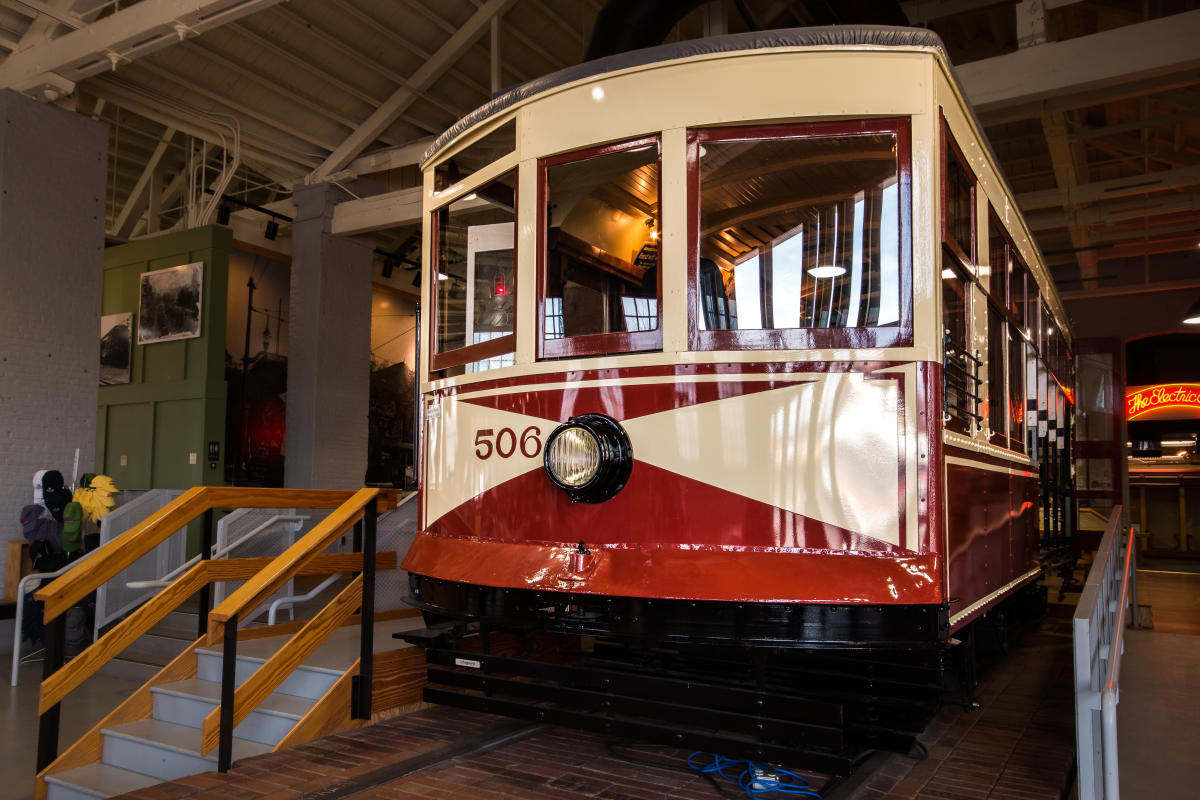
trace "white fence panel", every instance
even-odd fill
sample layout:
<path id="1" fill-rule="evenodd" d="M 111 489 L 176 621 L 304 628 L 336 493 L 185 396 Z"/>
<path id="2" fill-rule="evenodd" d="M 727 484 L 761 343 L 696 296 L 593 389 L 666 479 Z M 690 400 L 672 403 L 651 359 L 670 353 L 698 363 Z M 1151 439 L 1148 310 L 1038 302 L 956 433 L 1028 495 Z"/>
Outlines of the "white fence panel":
<path id="1" fill-rule="evenodd" d="M 1119 695 L 1119 674 L 1127 607 L 1132 603 L 1136 620 L 1136 570 L 1133 532 L 1123 526 L 1123 507 L 1115 506 L 1073 618 L 1073 643 L 1079 799 L 1084 800 L 1119 800 L 1117 751 L 1116 705 Z"/>
<path id="2" fill-rule="evenodd" d="M 154 581 L 186 561 L 186 528 L 181 528 L 156 547 L 100 587 L 96 597 L 95 632 L 97 637 L 104 626 L 120 618 L 157 592 L 157 588 L 129 588 L 129 582 Z M 101 520 L 100 541 L 101 547 L 128 530 L 181 495 L 184 491 L 171 489 L 154 489 L 114 509 Z"/>

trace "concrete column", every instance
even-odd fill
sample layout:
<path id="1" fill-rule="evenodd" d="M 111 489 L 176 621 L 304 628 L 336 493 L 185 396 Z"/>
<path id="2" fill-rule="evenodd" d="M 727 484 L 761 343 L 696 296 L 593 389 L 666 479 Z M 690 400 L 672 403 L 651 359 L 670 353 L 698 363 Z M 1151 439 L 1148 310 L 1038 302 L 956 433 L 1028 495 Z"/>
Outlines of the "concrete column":
<path id="1" fill-rule="evenodd" d="M 39 468 L 59 469 L 70 482 L 76 447 L 80 452 L 80 472 L 95 470 L 101 292 L 103 269 L 107 126 L 75 113 L 37 102 L 9 90 L 0 92 L 0 523 L 1 539 L 20 539 L 19 515 L 21 507 L 32 502 L 32 475 Z M 0 567 L 5 557 L 5 547 L 0 545 Z"/>
<path id="2" fill-rule="evenodd" d="M 330 234 L 334 205 L 352 197 L 335 184 L 297 185 L 292 196 L 298 212 L 293 225 L 293 259 L 290 296 L 285 484 L 292 488 L 351 489 L 363 486 L 367 463 L 372 255 L 374 236 L 341 237 Z M 375 194 L 377 187 L 362 187 L 360 182 L 352 187 L 357 194 Z"/>

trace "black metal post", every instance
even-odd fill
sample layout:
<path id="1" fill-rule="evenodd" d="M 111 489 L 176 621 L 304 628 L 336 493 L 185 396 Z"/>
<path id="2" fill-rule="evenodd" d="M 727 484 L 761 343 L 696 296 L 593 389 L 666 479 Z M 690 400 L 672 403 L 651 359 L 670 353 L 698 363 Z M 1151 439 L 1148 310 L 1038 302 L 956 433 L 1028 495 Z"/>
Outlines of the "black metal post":
<path id="1" fill-rule="evenodd" d="M 364 511 L 364 520 L 360 520 L 354 524 L 353 531 L 352 546 L 353 552 L 363 552 L 364 535 L 363 531 L 365 516 Z"/>
<path id="2" fill-rule="evenodd" d="M 356 541 L 361 536 L 363 565 L 360 637 L 360 656 L 359 673 L 353 683 L 352 698 L 354 702 L 353 717 L 357 719 L 370 720 L 372 709 L 373 656 L 376 537 L 377 523 L 377 503 L 373 499 L 364 510 L 364 515 L 360 524 L 356 526 Z"/>
<path id="3" fill-rule="evenodd" d="M 235 467 L 235 482 L 241 485 L 245 485 L 249 453 L 249 429 L 247 403 L 248 372 L 251 359 L 249 355 L 250 337 L 253 310 L 253 297 L 256 287 L 252 274 L 247 283 L 248 293 L 244 351 L 242 361 L 243 370 L 240 393 L 241 435 L 239 443 L 239 452 Z"/>
<path id="4" fill-rule="evenodd" d="M 200 554 L 200 560 L 207 560 L 211 558 L 214 537 L 213 522 L 213 512 L 210 508 L 204 512 L 202 519 Z M 211 583 L 206 582 L 198 592 L 198 620 L 197 637 L 205 636 L 207 630 L 207 616 L 211 608 Z"/>
<path id="5" fill-rule="evenodd" d="M 220 722 L 218 752 L 218 771 L 222 773 L 228 772 L 232 765 L 233 722 L 236 680 L 237 617 L 235 616 L 225 622 L 222 661 L 222 676 Z"/>
<path id="6" fill-rule="evenodd" d="M 52 763 L 58 756 L 58 748 L 61 702 L 47 710 L 39 719 L 37 762 L 36 772 L 40 772 Z M 65 628 L 65 615 L 61 613 L 58 617 L 46 623 L 44 634 L 45 647 L 43 667 L 43 678 L 48 678 L 61 668 L 64 662 Z"/>

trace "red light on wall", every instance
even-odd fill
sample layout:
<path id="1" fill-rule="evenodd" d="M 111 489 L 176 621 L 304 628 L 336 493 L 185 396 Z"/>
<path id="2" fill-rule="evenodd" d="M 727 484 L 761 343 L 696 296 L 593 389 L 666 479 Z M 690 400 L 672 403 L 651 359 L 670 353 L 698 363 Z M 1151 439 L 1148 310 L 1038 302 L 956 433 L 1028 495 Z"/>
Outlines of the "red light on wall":
<path id="1" fill-rule="evenodd" d="M 497 275 L 494 280 L 493 285 L 493 292 L 496 297 L 507 295 L 507 289 L 503 275 Z"/>
<path id="2" fill-rule="evenodd" d="M 1200 384 L 1192 383 L 1154 385 L 1145 387 L 1131 387 L 1126 394 L 1127 418 L 1131 420 L 1140 418 L 1169 419 L 1200 419 Z"/>

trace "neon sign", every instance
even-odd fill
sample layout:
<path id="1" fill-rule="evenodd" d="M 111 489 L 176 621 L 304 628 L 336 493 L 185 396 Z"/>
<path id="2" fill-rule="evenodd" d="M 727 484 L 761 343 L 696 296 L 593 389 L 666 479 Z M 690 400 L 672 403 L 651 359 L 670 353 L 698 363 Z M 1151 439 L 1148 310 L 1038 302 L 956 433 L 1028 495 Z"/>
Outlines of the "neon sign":
<path id="1" fill-rule="evenodd" d="M 1131 388 L 1126 394 L 1127 418 L 1131 420 L 1147 416 L 1163 419 L 1200 418 L 1200 383 L 1177 383 Z"/>

